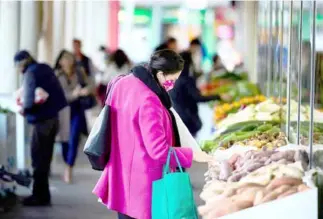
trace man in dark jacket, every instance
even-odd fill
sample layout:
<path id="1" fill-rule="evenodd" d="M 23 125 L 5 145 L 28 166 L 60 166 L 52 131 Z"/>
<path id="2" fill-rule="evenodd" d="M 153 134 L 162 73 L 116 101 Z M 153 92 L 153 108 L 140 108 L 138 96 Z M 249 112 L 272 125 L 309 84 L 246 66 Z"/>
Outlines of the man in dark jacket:
<path id="1" fill-rule="evenodd" d="M 26 51 L 19 51 L 14 58 L 15 63 L 18 68 L 19 72 L 23 74 L 23 108 L 22 113 L 33 127 L 31 143 L 31 151 L 34 183 L 32 195 L 24 200 L 24 206 L 45 206 L 50 205 L 51 201 L 49 186 L 49 173 L 51 160 L 53 153 L 55 139 L 58 129 L 58 114 L 60 110 L 67 106 L 67 102 L 63 91 L 59 82 L 50 66 L 36 62 L 30 54 Z M 35 92 L 36 88 L 41 88 L 48 93 L 48 97 L 44 103 L 40 104 L 35 104 Z"/>
<path id="2" fill-rule="evenodd" d="M 190 73 L 190 66 L 192 65 L 192 61 L 190 55 L 185 52 L 182 56 L 185 62 L 184 64 L 184 68 L 178 80 L 176 81 L 175 86 L 170 92 L 170 94 L 173 104 L 174 109 L 175 109 L 193 136 L 196 137 L 197 132 L 202 128 L 202 123 L 198 113 L 198 102 L 207 102 L 215 100 L 218 100 L 222 98 L 229 98 L 225 96 L 221 97 L 217 95 L 213 96 L 202 96 L 196 85 L 196 81 L 194 77 Z"/>
<path id="3" fill-rule="evenodd" d="M 98 69 L 94 66 L 92 60 L 88 57 L 82 52 L 82 41 L 78 39 L 74 39 L 73 42 L 73 50 L 75 57 L 77 65 L 82 67 L 84 68 L 87 75 L 93 77 L 97 72 L 98 74 Z"/>

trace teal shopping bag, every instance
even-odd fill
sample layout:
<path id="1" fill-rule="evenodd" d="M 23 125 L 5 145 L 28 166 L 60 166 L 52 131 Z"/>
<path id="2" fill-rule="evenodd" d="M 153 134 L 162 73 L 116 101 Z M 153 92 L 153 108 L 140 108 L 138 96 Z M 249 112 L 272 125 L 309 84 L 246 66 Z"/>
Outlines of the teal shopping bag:
<path id="1" fill-rule="evenodd" d="M 169 151 L 166 164 L 164 167 L 162 179 L 153 182 L 152 201 L 152 219 L 198 219 L 195 202 L 194 201 L 193 193 L 189 175 L 183 171 L 175 151 L 172 147 Z M 171 156 L 175 156 L 176 161 L 178 165 L 180 172 L 170 172 L 170 160 Z"/>

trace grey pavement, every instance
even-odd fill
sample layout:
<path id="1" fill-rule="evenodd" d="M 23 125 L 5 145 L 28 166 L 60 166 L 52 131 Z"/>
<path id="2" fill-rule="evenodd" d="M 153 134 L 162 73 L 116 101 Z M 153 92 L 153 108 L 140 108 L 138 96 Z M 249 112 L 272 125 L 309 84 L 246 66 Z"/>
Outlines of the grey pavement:
<path id="1" fill-rule="evenodd" d="M 77 160 L 74 176 L 74 183 L 70 185 L 65 184 L 62 179 L 63 168 L 60 149 L 57 145 L 52 166 L 51 189 L 53 206 L 44 208 L 25 208 L 19 205 L 9 213 L 4 214 L 0 214 L 0 219 L 116 219 L 116 213 L 109 211 L 106 207 L 99 203 L 96 198 L 91 192 L 96 182 L 100 175 L 100 172 L 95 171 L 90 168 L 88 162 L 80 149 L 79 156 Z M 204 174 L 208 166 L 195 163 L 192 168 L 188 170 L 191 176 L 195 198 L 197 205 L 201 204 L 203 202 L 198 198 L 204 184 Z M 198 140 L 201 140 L 210 138 L 210 132 L 212 125 L 212 111 L 207 104 L 199 104 L 200 116 L 204 125 L 198 136 Z M 88 113 L 88 121 L 90 121 L 90 126 L 93 125 L 94 119 L 98 114 L 99 110 L 97 109 Z M 20 195 L 29 195 L 30 191 L 25 189 L 21 189 L 18 191 Z"/>
<path id="2" fill-rule="evenodd" d="M 9 213 L 4 214 L 0 214 L 0 219 L 112 219 L 116 218 L 116 214 L 110 211 L 104 206 L 98 202 L 95 196 L 90 193 L 95 184 L 100 174 L 101 173 L 90 169 L 84 156 L 80 154 L 75 171 L 74 183 L 70 185 L 65 184 L 61 179 L 61 174 L 63 170 L 62 161 L 58 157 L 55 161 L 52 169 L 53 173 L 51 179 L 51 186 L 53 207 L 37 208 L 25 208 L 19 205 Z M 206 169 L 206 165 L 194 164 L 192 168 L 189 170 L 193 186 L 197 204 L 202 203 L 198 196 L 202 188 L 204 179 L 203 175 Z M 22 189 L 18 192 L 22 195 L 27 195 L 30 191 Z"/>

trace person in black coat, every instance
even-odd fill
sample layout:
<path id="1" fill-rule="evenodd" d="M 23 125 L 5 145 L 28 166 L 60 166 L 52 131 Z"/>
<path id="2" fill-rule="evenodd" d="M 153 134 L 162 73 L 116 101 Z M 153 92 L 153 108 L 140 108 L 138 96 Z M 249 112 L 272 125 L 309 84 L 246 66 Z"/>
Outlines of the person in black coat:
<path id="1" fill-rule="evenodd" d="M 176 81 L 175 86 L 169 93 L 171 97 L 173 104 L 174 109 L 175 109 L 193 136 L 196 137 L 197 132 L 201 129 L 202 125 L 201 119 L 200 119 L 198 111 L 198 103 L 203 102 L 207 102 L 215 100 L 219 100 L 222 98 L 229 98 L 225 96 L 221 97 L 217 95 L 211 96 L 202 96 L 199 90 L 196 85 L 196 81 L 195 77 L 190 74 L 191 58 L 189 53 L 183 53 L 182 56 L 185 62 L 183 70 L 178 80 Z"/>
<path id="2" fill-rule="evenodd" d="M 158 51 L 168 49 L 175 51 L 177 51 L 177 40 L 175 38 L 171 37 L 169 37 L 166 41 L 158 46 L 155 50 L 155 52 Z"/>
<path id="3" fill-rule="evenodd" d="M 185 51 L 181 52 L 181 55 L 184 59 L 187 65 L 187 70 L 189 71 L 189 75 L 193 76 L 196 80 L 197 79 L 203 75 L 202 68 L 203 53 L 202 52 L 202 44 L 200 40 L 198 39 L 193 39 L 190 43 L 190 44 L 189 48 Z"/>
<path id="4" fill-rule="evenodd" d="M 49 174 L 55 139 L 58 131 L 58 112 L 68 105 L 62 88 L 51 67 L 46 64 L 37 63 L 27 51 L 20 51 L 15 55 L 14 60 L 19 72 L 23 74 L 23 85 L 22 89 L 23 93 L 22 111 L 21 112 L 27 119 L 27 121 L 31 124 L 33 129 L 31 143 L 31 150 L 34 181 L 32 195 L 24 200 L 23 204 L 26 206 L 45 206 L 50 205 L 51 201 L 49 186 Z M 47 92 L 49 96 L 42 104 L 35 104 L 35 92 L 37 88 L 40 88 Z"/>

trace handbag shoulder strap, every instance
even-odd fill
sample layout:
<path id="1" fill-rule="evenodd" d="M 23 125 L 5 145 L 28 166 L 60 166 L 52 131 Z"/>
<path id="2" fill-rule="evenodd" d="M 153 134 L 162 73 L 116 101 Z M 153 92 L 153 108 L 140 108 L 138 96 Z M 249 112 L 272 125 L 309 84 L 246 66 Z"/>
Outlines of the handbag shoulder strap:
<path id="1" fill-rule="evenodd" d="M 126 75 L 120 75 L 117 77 L 109 83 L 107 88 L 105 100 L 108 100 L 108 97 L 110 101 L 111 99 L 112 94 L 111 96 L 112 90 L 113 88 L 118 81 Z"/>
<path id="2" fill-rule="evenodd" d="M 86 74 L 86 72 L 85 72 L 83 67 L 81 66 L 76 65 L 75 67 L 75 71 L 78 79 L 78 83 L 83 87 L 87 85 L 88 81 L 88 76 Z"/>

